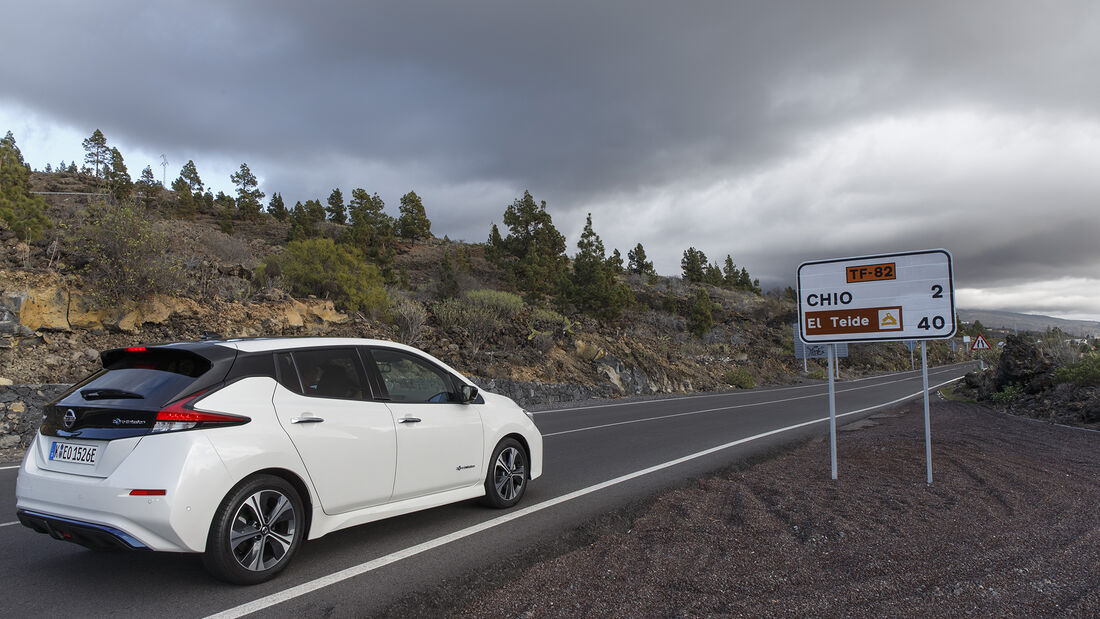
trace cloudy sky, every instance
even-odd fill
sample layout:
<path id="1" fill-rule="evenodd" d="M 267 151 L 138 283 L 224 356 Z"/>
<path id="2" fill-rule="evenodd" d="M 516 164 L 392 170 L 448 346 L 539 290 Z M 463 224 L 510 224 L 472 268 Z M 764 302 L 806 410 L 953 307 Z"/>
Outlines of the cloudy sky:
<path id="1" fill-rule="evenodd" d="M 5 54 L 0 55 L 0 131 L 12 129 L 28 163 L 38 168 L 84 156 L 79 142 L 98 127 L 123 154 L 133 176 L 167 154 L 169 182 L 190 158 L 207 184 L 231 193 L 230 173 L 246 161 L 267 193 L 281 192 L 289 203 L 361 187 L 380 194 L 394 213 L 400 196 L 411 189 L 422 196 L 436 235 L 479 242 L 525 188 L 544 201 L 573 250 L 588 211 L 606 246 L 626 251 L 640 241 L 662 274 L 678 274 L 682 251 L 692 245 L 717 261 L 729 254 L 768 287 L 792 284 L 800 261 L 941 247 L 953 253 L 958 306 L 1100 320 L 1100 5 L 1094 1 L 1021 2 L 478 2 L 210 2 L 150 3 L 54 0 L 5 6 Z"/>

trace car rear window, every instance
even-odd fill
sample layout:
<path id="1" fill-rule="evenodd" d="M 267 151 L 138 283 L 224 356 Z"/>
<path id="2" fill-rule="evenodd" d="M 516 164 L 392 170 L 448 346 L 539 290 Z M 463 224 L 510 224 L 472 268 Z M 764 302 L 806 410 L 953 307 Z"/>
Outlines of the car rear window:
<path id="1" fill-rule="evenodd" d="M 211 369 L 212 363 L 207 359 L 190 351 L 166 349 L 132 350 L 122 350 L 105 352 L 104 359 L 105 370 L 75 388 L 63 399 L 67 404 L 116 405 L 125 402 L 125 406 L 135 408 L 158 407 L 183 394 L 186 389 L 200 377 Z"/>

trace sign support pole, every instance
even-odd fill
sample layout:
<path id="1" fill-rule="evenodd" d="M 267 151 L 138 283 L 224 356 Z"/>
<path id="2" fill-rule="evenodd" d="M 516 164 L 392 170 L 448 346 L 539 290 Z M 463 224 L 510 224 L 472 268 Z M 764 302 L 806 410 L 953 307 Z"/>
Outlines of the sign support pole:
<path id="1" fill-rule="evenodd" d="M 835 354 L 835 344 L 829 343 L 827 352 L 828 362 L 829 386 L 829 409 L 830 431 L 831 469 L 831 479 L 837 480 L 837 459 L 836 436 L 835 392 L 834 379 L 833 375 Z"/>
<path id="2" fill-rule="evenodd" d="M 922 360 L 922 371 L 924 398 L 924 419 L 926 450 L 926 468 L 927 484 L 932 485 L 932 457 L 930 431 L 929 397 L 928 374 L 928 366 L 926 348 L 926 340 L 921 340 Z"/>

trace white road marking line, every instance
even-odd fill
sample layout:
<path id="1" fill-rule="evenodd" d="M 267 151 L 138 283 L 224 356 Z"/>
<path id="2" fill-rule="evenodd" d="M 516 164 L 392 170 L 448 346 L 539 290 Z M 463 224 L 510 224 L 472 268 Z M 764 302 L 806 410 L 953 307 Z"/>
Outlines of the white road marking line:
<path id="1" fill-rule="evenodd" d="M 551 499 L 519 510 L 372 560 L 226 610 L 208 617 L 208 619 L 231 619 L 254 613 L 414 556 L 526 516 L 619 484 L 736 446 L 780 433 L 828 421 L 825 417 L 743 438 L 628 474 Z M 836 415 L 840 417 L 862 413 L 890 406 L 921 395 L 923 390 L 892 401 L 858 410 Z M 962 379 L 959 377 L 930 387 L 930 391 Z"/>
<path id="2" fill-rule="evenodd" d="M 0 523 L 0 528 L 20 524 L 19 521 L 12 521 L 14 522 Z"/>
<path id="3" fill-rule="evenodd" d="M 21 466 L 19 465 L 13 465 L 11 466 L 0 466 L 0 470 L 4 470 L 17 469 Z"/>
<path id="4" fill-rule="evenodd" d="M 800 385 L 748 391 L 740 391 L 711 394 L 691 395 L 612 403 L 537 411 L 529 411 L 534 415 L 605 408 L 683 400 L 733 396 L 754 393 L 771 392 L 819 387 L 828 383 Z M 851 384 L 868 380 L 915 373 L 915 377 L 919 377 L 919 371 L 912 370 L 847 380 L 845 384 Z M 971 362 L 963 362 L 955 364 L 930 369 L 930 373 L 949 369 L 956 366 Z"/>

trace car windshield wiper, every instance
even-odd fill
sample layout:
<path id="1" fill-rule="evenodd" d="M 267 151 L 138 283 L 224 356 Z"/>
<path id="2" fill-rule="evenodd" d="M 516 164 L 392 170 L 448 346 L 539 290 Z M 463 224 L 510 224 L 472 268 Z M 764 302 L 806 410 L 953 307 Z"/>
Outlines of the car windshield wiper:
<path id="1" fill-rule="evenodd" d="M 80 391 L 81 396 L 86 400 L 115 399 L 144 399 L 144 395 L 124 390 L 104 388 L 102 389 L 86 389 Z"/>

